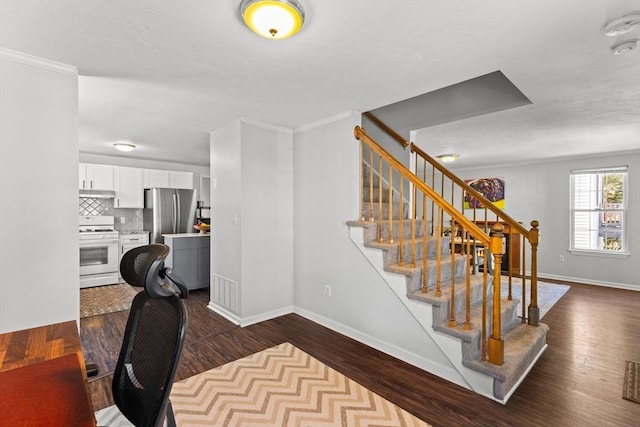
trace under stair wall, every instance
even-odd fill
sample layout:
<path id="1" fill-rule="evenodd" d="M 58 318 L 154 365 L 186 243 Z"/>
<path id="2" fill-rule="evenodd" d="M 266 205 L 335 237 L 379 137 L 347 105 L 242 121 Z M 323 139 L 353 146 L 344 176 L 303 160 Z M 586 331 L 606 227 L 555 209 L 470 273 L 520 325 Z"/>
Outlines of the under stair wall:
<path id="1" fill-rule="evenodd" d="M 360 123 L 360 115 L 356 113 L 335 118 L 314 127 L 294 133 L 294 311 L 307 318 L 429 372 L 440 372 L 440 376 L 464 386 L 463 381 L 449 360 L 434 343 L 407 308 L 350 239 L 345 220 L 354 217 L 359 210 L 358 197 L 360 155 L 353 138 L 353 127 Z M 328 285 L 333 289 L 331 297 L 323 296 L 323 288 Z"/>

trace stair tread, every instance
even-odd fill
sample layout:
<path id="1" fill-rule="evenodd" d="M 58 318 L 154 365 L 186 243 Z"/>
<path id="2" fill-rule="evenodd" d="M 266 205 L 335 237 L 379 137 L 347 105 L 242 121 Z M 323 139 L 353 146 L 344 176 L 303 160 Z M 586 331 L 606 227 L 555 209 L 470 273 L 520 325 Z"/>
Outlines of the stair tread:
<path id="1" fill-rule="evenodd" d="M 431 288 L 427 293 L 424 293 L 420 290 L 408 293 L 407 298 L 428 303 L 438 306 L 444 303 L 449 303 L 450 299 L 450 283 L 441 283 L 441 288 L 442 296 L 436 296 L 435 287 Z M 457 279 L 454 283 L 457 296 L 466 291 L 466 281 L 463 279 Z M 470 280 L 470 287 L 481 286 L 482 284 L 482 276 L 476 275 L 471 275 Z M 491 295 L 490 289 L 487 295 Z"/>
<path id="2" fill-rule="evenodd" d="M 546 349 L 546 335 L 549 329 L 548 325 L 541 323 L 537 326 L 531 326 L 527 324 L 520 324 L 503 337 L 504 341 L 504 362 L 501 366 L 480 360 L 468 360 L 463 358 L 462 362 L 464 366 L 482 373 L 494 378 L 493 393 L 496 398 L 504 399 L 506 395 L 534 363 L 539 355 Z"/>
<path id="3" fill-rule="evenodd" d="M 471 305 L 470 326 L 471 324 L 471 330 L 464 330 L 465 318 L 464 312 L 460 313 L 456 313 L 456 326 L 449 326 L 447 321 L 440 325 L 434 325 L 435 330 L 441 331 L 467 342 L 471 342 L 472 340 L 480 335 L 482 326 L 482 302 Z M 506 298 L 501 298 L 501 312 L 504 313 L 517 307 L 519 303 L 518 299 L 509 300 Z M 509 324 L 502 324 L 502 333 L 505 337 L 519 322 L 517 317 Z M 487 306 L 487 316 L 491 315 L 492 306 Z M 487 327 L 490 326 L 488 321 Z"/>

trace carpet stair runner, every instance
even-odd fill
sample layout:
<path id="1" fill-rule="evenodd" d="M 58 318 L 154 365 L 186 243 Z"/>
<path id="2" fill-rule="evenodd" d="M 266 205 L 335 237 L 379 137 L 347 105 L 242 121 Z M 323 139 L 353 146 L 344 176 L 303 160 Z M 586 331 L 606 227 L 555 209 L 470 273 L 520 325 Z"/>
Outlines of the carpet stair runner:
<path id="1" fill-rule="evenodd" d="M 403 232 L 403 255 L 404 265 L 399 265 L 399 210 L 397 200 L 393 209 L 393 243 L 378 242 L 378 221 L 349 221 L 348 226 L 363 228 L 364 247 L 383 250 L 383 271 L 406 276 L 406 295 L 405 304 L 410 308 L 409 300 L 432 306 L 432 330 L 457 338 L 461 342 L 462 366 L 493 378 L 493 399 L 504 403 L 546 347 L 547 324 L 540 324 L 537 328 L 521 322 L 517 312 L 518 299 L 501 298 L 501 333 L 504 340 L 504 363 L 499 366 L 481 360 L 481 339 L 483 282 L 481 273 L 471 276 L 471 330 L 464 330 L 466 289 L 465 279 L 467 255 L 454 254 L 455 317 L 457 326 L 449 327 L 451 292 L 450 286 L 452 270 L 449 237 L 441 237 L 439 248 L 436 236 L 428 236 L 426 248 L 428 254 L 427 273 L 428 293 L 421 291 L 423 269 L 420 265 L 424 249 L 423 236 L 424 224 L 422 220 L 417 220 L 415 225 L 416 241 L 414 256 L 416 267 L 410 267 L 411 257 L 410 245 L 411 229 L 409 220 L 404 220 Z M 492 308 L 493 278 L 488 276 L 487 335 L 492 334 L 490 329 Z M 436 296 L 437 250 L 441 251 L 441 297 Z M 369 199 L 368 187 L 369 183 L 367 167 L 365 173 L 363 196 L 365 200 L 365 216 L 369 215 L 368 207 Z M 388 239 L 389 221 L 383 221 L 381 226 L 383 238 Z M 374 202 L 373 217 L 377 220 L 377 199 L 378 189 L 374 188 Z M 388 219 L 388 206 L 383 207 L 383 219 Z M 452 360 L 460 359 L 459 355 L 447 355 Z M 374 179 L 374 185 L 378 185 L 380 180 Z M 389 194 L 385 188 L 381 194 Z M 406 205 L 402 211 L 408 212 Z"/>

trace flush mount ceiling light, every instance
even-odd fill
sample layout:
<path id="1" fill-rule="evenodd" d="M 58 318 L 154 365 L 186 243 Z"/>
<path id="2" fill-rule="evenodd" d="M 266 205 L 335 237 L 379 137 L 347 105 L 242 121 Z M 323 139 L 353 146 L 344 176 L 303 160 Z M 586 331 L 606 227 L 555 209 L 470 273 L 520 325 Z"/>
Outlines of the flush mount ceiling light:
<path id="1" fill-rule="evenodd" d="M 300 3 L 295 0 L 243 0 L 240 7 L 242 17 L 248 27 L 257 34 L 263 37 L 276 40 L 280 39 L 284 39 L 293 35 L 298 32 L 304 23 L 305 13 Z"/>
<path id="2" fill-rule="evenodd" d="M 450 163 L 458 159 L 460 155 L 451 153 L 449 154 L 443 154 L 436 157 L 442 162 L 445 163 Z"/>
<path id="3" fill-rule="evenodd" d="M 631 39 L 633 40 L 628 40 L 617 44 L 612 46 L 611 50 L 614 54 L 618 55 L 626 53 L 635 49 L 640 45 L 640 39 Z"/>
<path id="4" fill-rule="evenodd" d="M 605 35 L 613 37 L 621 35 L 631 31 L 640 25 L 640 12 L 631 12 L 633 13 L 626 14 L 609 22 L 603 27 L 603 31 Z"/>
<path id="5" fill-rule="evenodd" d="M 113 146 L 118 150 L 124 152 L 129 152 L 135 149 L 136 147 L 134 144 L 122 142 L 118 142 L 120 143 L 114 143 Z"/>

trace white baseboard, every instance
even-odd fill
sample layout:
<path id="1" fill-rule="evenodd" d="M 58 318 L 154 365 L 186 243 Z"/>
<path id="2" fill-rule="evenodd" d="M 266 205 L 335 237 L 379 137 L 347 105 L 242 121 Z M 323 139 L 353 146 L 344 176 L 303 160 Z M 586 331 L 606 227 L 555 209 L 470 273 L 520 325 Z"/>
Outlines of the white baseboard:
<path id="1" fill-rule="evenodd" d="M 264 321 L 270 320 L 275 318 L 289 314 L 294 313 L 294 306 L 288 306 L 282 308 L 263 313 L 257 315 L 244 318 L 241 319 L 240 326 L 244 327 Z"/>
<path id="2" fill-rule="evenodd" d="M 269 320 L 292 313 L 294 313 L 294 307 L 292 306 L 285 307 L 267 312 L 257 315 L 243 318 L 228 310 L 215 302 L 210 301 L 207 306 L 211 310 L 237 325 L 243 327 Z"/>
<path id="3" fill-rule="evenodd" d="M 221 306 L 215 303 L 210 301 L 207 308 L 216 313 L 222 316 L 233 323 L 237 325 L 241 325 L 241 320 L 238 316 Z"/>
<path id="4" fill-rule="evenodd" d="M 545 281 L 545 278 L 550 279 L 576 283 L 579 284 L 584 284 L 605 287 L 624 289 L 629 290 L 640 291 L 640 284 L 630 284 L 611 282 L 604 281 L 598 280 L 593 280 L 582 278 L 549 274 L 545 273 L 538 272 L 538 281 Z"/>

